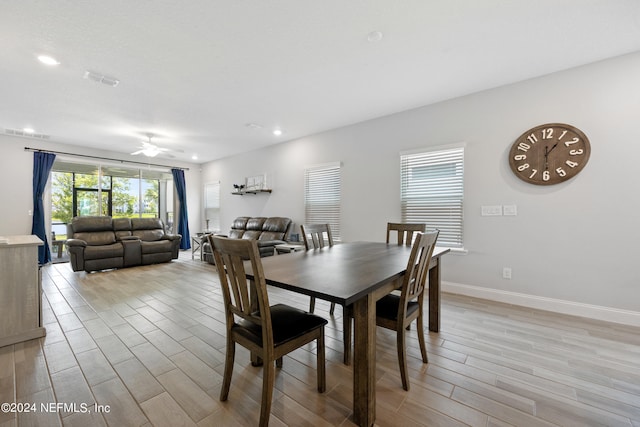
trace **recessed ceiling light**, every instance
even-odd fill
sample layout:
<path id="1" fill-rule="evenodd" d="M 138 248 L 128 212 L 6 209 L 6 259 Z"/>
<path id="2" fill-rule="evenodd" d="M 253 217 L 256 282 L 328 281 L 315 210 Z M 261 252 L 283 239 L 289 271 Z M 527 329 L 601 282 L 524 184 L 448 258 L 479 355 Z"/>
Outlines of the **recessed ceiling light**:
<path id="1" fill-rule="evenodd" d="M 367 41 L 373 43 L 375 43 L 381 41 L 383 38 L 383 33 L 380 31 L 371 31 L 367 36 Z"/>
<path id="2" fill-rule="evenodd" d="M 42 63 L 51 66 L 59 65 L 60 63 L 59 61 L 52 57 L 47 55 L 40 55 L 39 57 L 38 55 L 38 60 Z"/>
<path id="3" fill-rule="evenodd" d="M 35 130 L 31 128 L 23 128 L 23 132 L 30 134 L 36 133 L 35 132 Z"/>
<path id="4" fill-rule="evenodd" d="M 283 131 L 280 129 L 274 129 L 273 131 L 273 135 L 278 136 L 282 135 Z"/>
<path id="5" fill-rule="evenodd" d="M 193 159 L 191 160 L 197 160 L 198 158 L 198 156 L 194 154 L 191 158 Z"/>

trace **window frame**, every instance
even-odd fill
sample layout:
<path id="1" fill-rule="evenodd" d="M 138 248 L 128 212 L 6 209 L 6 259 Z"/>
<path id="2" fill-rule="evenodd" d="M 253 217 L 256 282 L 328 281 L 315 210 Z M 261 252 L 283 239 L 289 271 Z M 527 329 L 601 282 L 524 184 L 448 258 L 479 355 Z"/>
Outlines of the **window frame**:
<path id="1" fill-rule="evenodd" d="M 464 250 L 464 170 L 465 143 L 445 146 L 438 146 L 403 152 L 400 153 L 400 189 L 401 221 L 411 223 L 425 223 L 428 229 L 439 229 L 438 246 L 448 247 L 453 249 Z M 416 173 L 416 169 L 422 169 L 418 178 L 411 176 Z"/>
<path id="2" fill-rule="evenodd" d="M 330 226 L 334 242 L 341 242 L 341 215 L 342 205 L 341 201 L 342 193 L 342 166 L 341 162 L 332 162 L 323 164 L 308 166 L 304 169 L 304 198 L 305 220 L 305 224 L 328 223 Z"/>

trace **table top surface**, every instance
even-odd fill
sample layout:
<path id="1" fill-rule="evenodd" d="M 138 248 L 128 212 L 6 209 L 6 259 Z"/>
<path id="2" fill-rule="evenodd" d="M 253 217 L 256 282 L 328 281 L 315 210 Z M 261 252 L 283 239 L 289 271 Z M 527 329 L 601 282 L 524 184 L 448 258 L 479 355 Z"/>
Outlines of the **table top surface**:
<path id="1" fill-rule="evenodd" d="M 411 247 L 377 242 L 354 242 L 340 244 L 324 248 L 292 253 L 285 256 L 274 256 L 261 259 L 267 284 L 348 306 L 383 285 L 403 275 L 406 269 Z M 449 248 L 436 247 L 433 254 L 435 259 L 448 252 Z M 253 278 L 251 266 L 247 263 L 247 277 Z"/>

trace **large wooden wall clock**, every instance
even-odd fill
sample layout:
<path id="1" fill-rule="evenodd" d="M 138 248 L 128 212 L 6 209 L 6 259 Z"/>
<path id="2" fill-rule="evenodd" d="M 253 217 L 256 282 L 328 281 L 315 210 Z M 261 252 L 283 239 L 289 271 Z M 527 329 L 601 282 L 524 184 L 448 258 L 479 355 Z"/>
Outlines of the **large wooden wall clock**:
<path id="1" fill-rule="evenodd" d="M 557 123 L 550 123 L 537 126 L 524 132 L 513 144 L 509 153 L 509 162 L 512 172 L 525 182 L 540 185 L 550 185 L 563 182 L 575 176 L 584 168 L 590 157 L 590 142 L 584 133 L 575 127 L 567 124 Z"/>

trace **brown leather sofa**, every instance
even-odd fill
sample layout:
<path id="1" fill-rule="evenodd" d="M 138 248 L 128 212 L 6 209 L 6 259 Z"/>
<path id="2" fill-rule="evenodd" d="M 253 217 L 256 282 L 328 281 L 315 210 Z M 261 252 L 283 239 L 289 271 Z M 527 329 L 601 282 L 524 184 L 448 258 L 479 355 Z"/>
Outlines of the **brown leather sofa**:
<path id="1" fill-rule="evenodd" d="M 231 229 L 226 236 L 230 238 L 257 240 L 260 256 L 262 257 L 274 255 L 276 245 L 286 243 L 293 229 L 293 223 L 290 218 L 282 217 L 249 217 L 243 216 L 235 219 L 232 224 Z M 203 252 L 205 260 L 213 264 L 213 258 L 209 243 L 203 243 Z"/>
<path id="2" fill-rule="evenodd" d="M 83 217 L 74 217 L 71 223 L 67 225 L 67 239 L 66 243 L 70 256 L 70 260 L 73 271 L 92 271 L 168 262 L 178 258 L 181 236 L 165 234 L 163 221 L 156 218 L 119 218 L 113 219 L 108 216 L 85 216 Z"/>

